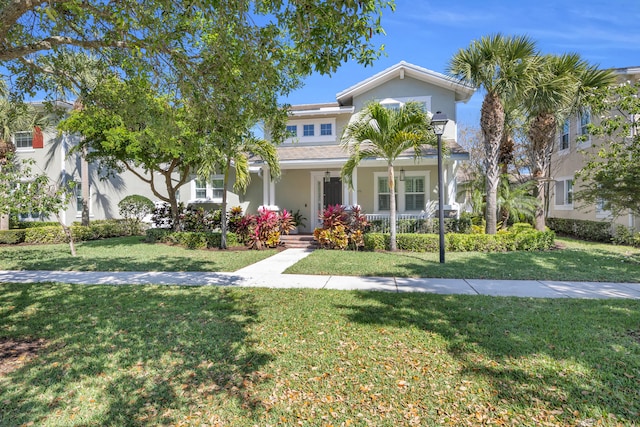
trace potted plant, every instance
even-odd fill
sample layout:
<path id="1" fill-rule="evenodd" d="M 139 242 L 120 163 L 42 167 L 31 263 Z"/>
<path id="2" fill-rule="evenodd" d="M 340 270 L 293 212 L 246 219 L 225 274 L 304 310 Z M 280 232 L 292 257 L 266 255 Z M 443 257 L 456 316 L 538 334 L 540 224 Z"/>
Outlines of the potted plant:
<path id="1" fill-rule="evenodd" d="M 295 226 L 293 230 L 289 233 L 292 234 L 298 234 L 299 232 L 299 228 L 304 228 L 306 225 L 305 221 L 308 219 L 301 213 L 299 209 L 292 213 L 293 222 Z"/>

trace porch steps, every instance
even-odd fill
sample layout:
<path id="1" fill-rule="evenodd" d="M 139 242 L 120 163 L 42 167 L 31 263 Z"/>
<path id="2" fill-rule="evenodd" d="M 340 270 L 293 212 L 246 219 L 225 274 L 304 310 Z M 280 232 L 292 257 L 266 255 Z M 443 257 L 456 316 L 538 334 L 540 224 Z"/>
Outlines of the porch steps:
<path id="1" fill-rule="evenodd" d="M 314 249 L 318 249 L 318 245 L 311 234 L 299 234 L 295 235 L 281 235 L 281 240 L 283 243 L 285 248 L 295 248 Z"/>

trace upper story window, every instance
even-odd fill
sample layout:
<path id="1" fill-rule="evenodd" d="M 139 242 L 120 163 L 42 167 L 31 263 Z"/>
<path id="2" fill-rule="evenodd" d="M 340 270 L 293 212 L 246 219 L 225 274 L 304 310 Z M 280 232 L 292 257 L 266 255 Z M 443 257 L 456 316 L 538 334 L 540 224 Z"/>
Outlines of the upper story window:
<path id="1" fill-rule="evenodd" d="M 315 126 L 312 124 L 304 124 L 303 127 L 303 136 L 307 137 L 312 136 L 315 134 L 314 129 Z"/>
<path id="2" fill-rule="evenodd" d="M 591 116 L 589 111 L 583 111 L 580 115 L 579 119 L 580 121 L 580 135 L 588 135 L 588 126 L 591 122 Z"/>
<path id="3" fill-rule="evenodd" d="M 14 144 L 17 149 L 29 149 L 33 148 L 33 131 L 21 131 L 19 132 L 15 132 L 13 136 L 14 138 Z"/>
<path id="4" fill-rule="evenodd" d="M 286 133 L 288 137 L 296 137 L 297 135 L 297 125 L 287 125 L 286 128 Z"/>
<path id="5" fill-rule="evenodd" d="M 569 120 L 565 120 L 564 124 L 563 124 L 561 137 L 560 139 L 559 150 L 565 150 L 569 149 L 570 143 L 570 122 Z"/>
<path id="6" fill-rule="evenodd" d="M 390 110 L 397 111 L 401 108 L 401 104 L 397 102 L 392 102 L 388 103 L 382 103 L 381 105 Z"/>
<path id="7" fill-rule="evenodd" d="M 286 143 L 301 143 L 305 144 L 324 143 L 336 143 L 337 125 L 336 118 L 330 117 L 319 117 L 317 118 L 306 118 L 289 120 L 286 127 L 287 132 L 286 139 Z"/>
<path id="8" fill-rule="evenodd" d="M 393 98 L 377 99 L 376 101 L 380 103 L 384 107 L 391 110 L 399 110 L 405 104 L 409 102 L 413 102 L 417 103 L 421 105 L 422 109 L 425 113 L 430 111 L 431 105 L 431 96 L 417 96 L 415 97 L 403 97 Z"/>

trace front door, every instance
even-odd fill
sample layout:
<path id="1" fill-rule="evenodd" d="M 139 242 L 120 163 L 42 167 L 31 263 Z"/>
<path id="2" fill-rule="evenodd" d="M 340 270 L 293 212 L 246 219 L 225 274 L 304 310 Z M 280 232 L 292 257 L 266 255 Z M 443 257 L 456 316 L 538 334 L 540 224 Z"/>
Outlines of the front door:
<path id="1" fill-rule="evenodd" d="M 331 205 L 342 205 L 342 183 L 340 177 L 331 177 L 329 181 L 324 181 L 323 196 L 323 207 L 325 208 Z"/>

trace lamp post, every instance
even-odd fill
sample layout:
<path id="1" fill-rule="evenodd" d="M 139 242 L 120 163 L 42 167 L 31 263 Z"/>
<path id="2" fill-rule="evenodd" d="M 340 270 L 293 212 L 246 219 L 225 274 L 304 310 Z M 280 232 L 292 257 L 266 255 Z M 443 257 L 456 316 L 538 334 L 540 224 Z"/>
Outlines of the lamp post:
<path id="1" fill-rule="evenodd" d="M 443 181 L 442 158 L 442 137 L 448 120 L 446 114 L 439 111 L 432 116 L 431 123 L 434 132 L 437 138 L 438 179 L 438 190 L 439 202 L 438 206 L 439 222 L 439 247 L 440 263 L 445 263 L 445 257 L 444 226 L 444 200 Z"/>

